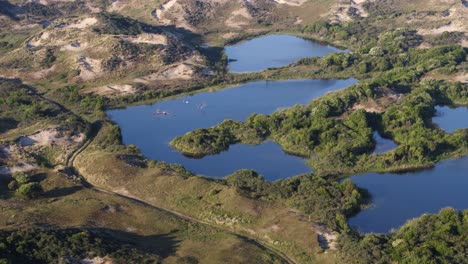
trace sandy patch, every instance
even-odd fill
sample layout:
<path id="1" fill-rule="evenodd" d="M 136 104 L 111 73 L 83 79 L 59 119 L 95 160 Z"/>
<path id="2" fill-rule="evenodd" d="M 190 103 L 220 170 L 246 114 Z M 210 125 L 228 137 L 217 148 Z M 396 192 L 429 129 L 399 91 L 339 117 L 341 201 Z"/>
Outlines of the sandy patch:
<path id="1" fill-rule="evenodd" d="M 297 17 L 295 22 L 294 23 L 295 25 L 299 25 L 303 23 L 303 20 L 299 17 Z"/>
<path id="2" fill-rule="evenodd" d="M 442 74 L 437 72 L 431 71 L 433 72 L 430 72 L 423 77 L 424 80 L 433 79 L 440 80 L 444 80 L 450 82 L 460 82 L 466 84 L 468 84 L 468 72 L 466 73 L 462 72 L 454 74 L 446 75 L 448 74 Z"/>
<path id="3" fill-rule="evenodd" d="M 454 24 L 455 23 L 450 23 L 450 24 L 442 26 L 437 28 L 429 29 L 420 29 L 418 30 L 418 34 L 423 35 L 437 35 L 441 34 L 445 32 L 463 32 L 464 30 L 463 28 L 459 26 Z"/>
<path id="4" fill-rule="evenodd" d="M 0 146 L 0 160 L 7 165 L 0 167 L 0 175 L 10 175 L 16 172 L 26 172 L 34 170 L 38 168 L 33 157 L 30 156 L 27 151 L 24 150 L 24 148 L 16 144 L 14 145 L 4 146 Z"/>
<path id="5" fill-rule="evenodd" d="M 170 23 L 171 21 L 163 18 L 164 12 L 165 12 L 174 6 L 177 2 L 177 0 L 169 0 L 169 1 L 161 5 L 160 6 L 156 11 L 154 17 L 160 21 L 161 22 L 166 23 Z"/>
<path id="6" fill-rule="evenodd" d="M 16 145 L 12 146 L 11 157 L 8 161 L 9 164 L 13 164 L 15 166 L 10 167 L 10 171 L 19 170 L 30 170 L 32 165 L 36 163 L 32 155 L 34 153 L 39 153 L 50 148 L 54 148 L 54 162 L 60 163 L 65 162 L 68 156 L 84 141 L 85 137 L 84 133 L 75 132 L 67 130 L 61 130 L 57 128 L 50 128 L 48 129 L 44 129 L 30 135 L 20 137 Z M 22 163 L 29 164 L 28 166 L 22 165 L 18 168 L 16 168 L 17 164 L 24 164 Z"/>
<path id="7" fill-rule="evenodd" d="M 24 136 L 19 139 L 19 143 L 22 147 L 35 146 L 54 146 L 67 147 L 75 145 L 83 141 L 84 139 L 84 134 L 81 133 L 77 134 L 66 134 L 62 131 L 55 128 L 50 128 L 52 129 L 48 129 L 40 131 L 28 136 Z"/>
<path id="8" fill-rule="evenodd" d="M 455 75 L 454 80 L 455 81 L 456 81 L 467 84 L 468 82 L 468 73 L 461 73 L 457 75 Z"/>
<path id="9" fill-rule="evenodd" d="M 336 250 L 336 243 L 337 235 L 333 233 L 329 232 L 327 232 L 325 233 L 317 234 L 317 236 L 318 242 L 321 248 L 326 250 L 330 249 L 331 250 Z"/>
<path id="10" fill-rule="evenodd" d="M 125 5 L 125 4 L 121 3 L 123 2 L 118 0 L 113 0 L 115 1 L 112 1 L 111 5 L 107 8 L 107 11 L 112 12 L 116 12 L 122 10 Z"/>
<path id="11" fill-rule="evenodd" d="M 230 32 L 228 33 L 226 33 L 222 35 L 222 38 L 226 39 L 230 39 L 238 35 L 236 34 L 238 33 Z"/>
<path id="12" fill-rule="evenodd" d="M 246 7 L 242 7 L 232 12 L 230 17 L 225 21 L 225 25 L 229 27 L 236 28 L 241 28 L 241 27 L 249 24 L 249 20 L 253 19 Z"/>
<path id="13" fill-rule="evenodd" d="M 115 192 L 122 195 L 126 196 L 131 197 L 130 194 L 130 193 L 126 188 L 122 187 L 123 188 L 115 189 L 114 192 Z"/>
<path id="14" fill-rule="evenodd" d="M 319 244 L 322 249 L 329 250 L 334 250 L 338 247 L 336 241 L 338 237 L 338 235 L 336 232 L 329 230 L 324 226 L 320 225 L 315 225 L 313 228 L 317 235 L 317 239 Z"/>
<path id="15" fill-rule="evenodd" d="M 73 51 L 75 52 L 84 50 L 88 45 L 88 43 L 86 42 L 82 43 L 79 41 L 75 41 L 71 43 L 61 47 L 60 50 L 63 51 Z"/>
<path id="16" fill-rule="evenodd" d="M 141 34 L 137 36 L 124 38 L 124 40 L 134 43 L 140 43 L 153 44 L 158 45 L 156 44 L 163 45 L 167 45 L 168 42 L 167 37 L 167 36 L 159 34 L 148 34 L 144 33 L 146 34 Z"/>
<path id="17" fill-rule="evenodd" d="M 31 77 L 34 79 L 41 79 L 45 78 L 49 75 L 55 71 L 56 67 L 55 63 L 54 65 L 47 69 L 36 71 L 31 74 Z"/>
<path id="18" fill-rule="evenodd" d="M 135 82 L 144 83 L 149 83 L 154 81 L 163 80 L 167 80 L 180 79 L 187 80 L 192 78 L 195 72 L 194 71 L 190 66 L 184 63 L 181 63 L 181 64 L 174 66 L 160 72 L 149 75 L 144 77 L 134 79 Z"/>
<path id="19" fill-rule="evenodd" d="M 390 95 L 383 96 L 374 100 L 375 99 L 369 99 L 368 101 L 359 103 L 360 104 L 355 104 L 352 109 L 354 110 L 363 109 L 367 112 L 370 113 L 383 113 L 388 106 L 400 100 L 403 96 L 402 94 L 388 94 Z"/>
<path id="20" fill-rule="evenodd" d="M 348 22 L 353 20 L 352 16 L 348 15 L 350 11 L 359 17 L 367 17 L 368 13 L 363 6 L 368 0 L 339 0 L 331 9 L 328 15 L 331 22 Z"/>
<path id="21" fill-rule="evenodd" d="M 432 48 L 433 46 L 433 45 L 427 42 L 422 42 L 417 48 L 421 49 L 425 49 Z"/>
<path id="22" fill-rule="evenodd" d="M 355 110 L 364 109 L 366 112 L 371 113 L 383 113 L 385 110 L 382 106 L 378 105 L 378 103 L 374 100 L 369 100 L 369 101 L 355 105 L 354 105 L 352 109 Z"/>
<path id="23" fill-rule="evenodd" d="M 186 21 L 185 16 L 186 8 L 185 4 L 181 3 L 177 0 L 168 0 L 150 13 L 159 23 L 166 25 L 174 25 L 177 27 L 184 28 L 189 30 L 194 31 L 194 28 Z M 205 0 L 199 2 L 208 2 L 212 3 L 221 2 L 226 2 L 226 0 Z"/>
<path id="24" fill-rule="evenodd" d="M 75 0 L 32 0 L 31 2 L 39 3 L 43 5 L 49 5 L 62 2 L 72 2 Z"/>
<path id="25" fill-rule="evenodd" d="M 275 2 L 279 4 L 283 4 L 293 6 L 300 6 L 308 0 L 274 0 Z"/>
<path id="26" fill-rule="evenodd" d="M 137 91 L 136 90 L 133 86 L 129 85 L 106 85 L 108 86 L 103 86 L 90 89 L 83 92 L 85 94 L 93 94 L 102 96 L 110 98 L 111 97 L 128 95 L 133 94 Z"/>
<path id="27" fill-rule="evenodd" d="M 21 163 L 19 164 L 14 166 L 6 167 L 7 166 L 0 167 L 0 175 L 10 175 L 17 172 L 26 172 L 34 170 L 38 168 L 39 167 L 35 164 L 31 163 Z"/>
<path id="28" fill-rule="evenodd" d="M 43 32 L 39 35 L 35 37 L 26 42 L 26 46 L 29 47 L 36 47 L 41 46 L 48 42 L 50 35 L 50 33 L 48 32 Z"/>
<path id="29" fill-rule="evenodd" d="M 95 257 L 91 259 L 89 258 L 82 259 L 79 263 L 82 264 L 110 264 L 114 263 L 111 258 L 107 257 L 101 258 L 103 257 Z"/>
<path id="30" fill-rule="evenodd" d="M 74 23 L 68 25 L 67 28 L 82 29 L 95 25 L 98 21 L 97 19 L 93 17 L 88 17 L 90 18 L 86 18 Z"/>
<path id="31" fill-rule="evenodd" d="M 93 79 L 99 76 L 100 76 L 103 71 L 101 64 L 101 60 L 97 59 L 93 59 L 86 57 L 82 56 L 77 58 L 78 67 L 80 71 L 80 73 L 79 78 L 84 81 L 92 80 Z"/>
<path id="32" fill-rule="evenodd" d="M 276 224 L 275 224 L 273 225 L 269 228 L 269 229 L 274 232 L 277 232 L 281 230 L 282 229 L 280 225 Z"/>
<path id="33" fill-rule="evenodd" d="M 464 47 L 468 47 L 468 39 L 463 39 L 465 40 L 462 40 L 460 44 Z"/>
<path id="34" fill-rule="evenodd" d="M 91 12 L 92 13 L 98 13 L 102 11 L 102 9 L 98 7 L 92 5 L 92 3 L 95 3 L 92 1 L 86 1 L 86 5 Z"/>

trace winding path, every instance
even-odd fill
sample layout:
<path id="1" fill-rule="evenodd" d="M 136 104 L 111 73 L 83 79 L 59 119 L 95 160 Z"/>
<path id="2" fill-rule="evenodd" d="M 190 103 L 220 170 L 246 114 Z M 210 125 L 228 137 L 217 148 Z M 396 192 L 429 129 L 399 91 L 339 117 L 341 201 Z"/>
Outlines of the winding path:
<path id="1" fill-rule="evenodd" d="M 296 264 L 298 263 L 284 253 L 267 243 L 259 240 L 251 236 L 234 231 L 230 229 L 197 219 L 180 213 L 169 209 L 151 204 L 137 198 L 120 194 L 95 186 L 90 183 L 81 175 L 79 173 L 75 166 L 75 161 L 78 156 L 85 151 L 88 146 L 90 145 L 101 128 L 102 124 L 100 121 L 93 123 L 84 143 L 71 154 L 67 159 L 66 166 L 73 168 L 75 172 L 82 180 L 84 186 L 95 191 L 119 197 L 147 207 L 161 211 L 190 222 L 209 226 L 218 230 L 234 235 L 263 249 L 267 249 L 269 250 L 285 263 L 292 264 Z"/>

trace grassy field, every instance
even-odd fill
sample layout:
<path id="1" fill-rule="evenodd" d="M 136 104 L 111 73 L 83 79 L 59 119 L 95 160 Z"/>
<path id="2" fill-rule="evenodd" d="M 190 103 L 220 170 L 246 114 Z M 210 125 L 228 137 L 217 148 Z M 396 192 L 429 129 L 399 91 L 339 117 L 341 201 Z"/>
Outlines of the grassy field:
<path id="1" fill-rule="evenodd" d="M 250 236 L 265 242 L 286 253 L 294 259 L 303 262 L 313 261 L 315 253 L 322 251 L 318 244 L 317 235 L 315 231 L 316 224 L 308 222 L 306 217 L 297 210 L 288 206 L 285 202 L 273 202 L 250 199 L 242 196 L 237 189 L 213 180 L 197 177 L 183 177 L 173 172 L 158 168 L 146 168 L 132 165 L 118 158 L 119 154 L 95 149 L 91 146 L 77 158 L 75 165 L 83 176 L 94 185 L 127 196 L 136 198 L 152 204 L 173 210 L 207 223 L 227 228 Z M 88 165 L 92 159 L 92 165 Z"/>
<path id="2" fill-rule="evenodd" d="M 85 228 L 103 230 L 115 237 L 133 244 L 137 247 L 163 258 L 163 263 L 180 263 L 184 258 L 193 257 L 201 263 L 218 263 L 222 262 L 237 263 L 243 263 L 254 260 L 259 263 L 282 263 L 283 260 L 267 250 L 242 238 L 208 226 L 189 221 L 149 206 L 139 203 L 108 193 L 93 189 L 71 181 L 53 171 L 42 171 L 37 171 L 37 176 L 42 178 L 41 183 L 44 193 L 41 198 L 33 200 L 25 200 L 18 197 L 2 198 L 0 202 L 2 213 L 0 219 L 0 228 L 4 230 L 14 230 L 37 226 L 46 226 L 57 229 L 78 228 Z M 6 192 L 3 187 L 2 193 Z"/>
<path id="3" fill-rule="evenodd" d="M 25 163 L 36 166 L 30 173 L 38 180 L 44 192 L 37 199 L 24 199 L 7 188 L 9 178 L 2 175 L 0 189 L 0 229 L 10 231 L 39 226 L 59 230 L 73 228 L 99 230 L 156 256 L 165 263 L 334 263 L 352 260 L 358 263 L 375 263 L 379 253 L 389 257 L 390 251 L 374 249 L 380 240 L 387 247 L 394 237 L 360 236 L 353 233 L 346 224 L 346 219 L 365 205 L 365 192 L 350 185 L 338 184 L 335 179 L 303 175 L 275 183 L 268 183 L 256 178 L 214 180 L 192 175 L 180 167 L 147 160 L 135 148 L 121 145 L 119 129 L 105 117 L 105 109 L 150 102 L 203 89 L 218 89 L 253 80 L 321 78 L 325 79 L 354 77 L 360 80 L 359 85 L 372 85 L 372 94 L 353 103 L 378 102 L 386 109 L 392 109 L 391 115 L 384 112 L 374 115 L 384 119 L 387 129 L 395 120 L 408 123 L 404 117 L 427 121 L 427 117 L 403 109 L 412 109 L 409 105 L 422 100 L 420 107 L 427 110 L 434 102 L 443 102 L 440 93 L 426 86 L 437 87 L 449 94 L 454 89 L 460 93 L 447 99 L 454 104 L 466 104 L 465 85 L 455 86 L 466 74 L 466 61 L 458 61 L 456 56 L 424 56 L 422 50 L 435 46 L 462 43 L 467 30 L 460 1 L 397 1 L 357 3 L 328 0 L 310 0 L 299 6 L 285 4 L 277 5 L 265 0 L 251 1 L 254 7 L 237 0 L 203 5 L 202 9 L 192 0 L 169 1 L 174 4 L 155 18 L 154 12 L 168 1 L 122 0 L 107 6 L 104 2 L 86 1 L 78 7 L 73 3 L 58 3 L 45 6 L 14 1 L 15 7 L 29 14 L 11 18 L 0 16 L 0 78 L 0 164 L 3 168 Z M 266 33 L 286 33 L 322 41 L 351 49 L 351 55 L 330 55 L 323 59 L 309 58 L 290 66 L 247 74 L 226 74 L 226 62 L 220 47 L 205 51 L 197 46 L 204 44 L 221 46 Z M 384 132 L 398 141 L 423 131 L 434 144 L 444 137 L 451 144 L 458 142 L 458 149 L 432 156 L 433 152 L 425 152 L 411 160 L 403 160 L 410 151 L 402 147 L 383 158 L 385 169 L 403 168 L 418 157 L 420 167 L 454 155 L 466 154 L 466 131 L 443 137 L 432 127 L 394 126 Z M 329 169 L 334 175 L 366 170 L 377 159 L 366 156 L 338 173 L 329 164 L 342 164 L 326 158 L 315 160 L 318 174 L 326 175 Z M 349 119 L 355 111 L 346 99 L 347 89 L 340 98 L 328 95 L 323 101 L 339 115 L 330 117 L 349 126 Z M 392 102 L 381 98 L 377 91 L 386 89 L 408 89 L 404 100 L 392 107 Z M 65 166 L 75 167 L 84 181 L 76 181 L 78 175 L 57 172 Z M 23 135 L 40 140 L 32 147 L 18 144 Z M 352 7 L 360 12 L 359 17 L 349 18 Z M 328 246 L 319 245 L 319 238 L 328 237 Z M 8 14 L 9 6 L 1 2 L 2 14 Z M 45 28 L 39 24 L 49 19 L 54 22 Z M 372 255 L 367 262 L 360 262 L 358 257 Z M 431 83 L 430 79 L 443 79 L 448 83 Z M 50 148 L 50 141 L 42 134 L 59 142 Z M 398 235 L 398 239 L 407 239 L 404 229 Z M 397 250 L 401 261 L 406 253 Z M 72 142 L 80 134 L 83 138 Z M 413 227 L 421 223 L 414 220 Z"/>

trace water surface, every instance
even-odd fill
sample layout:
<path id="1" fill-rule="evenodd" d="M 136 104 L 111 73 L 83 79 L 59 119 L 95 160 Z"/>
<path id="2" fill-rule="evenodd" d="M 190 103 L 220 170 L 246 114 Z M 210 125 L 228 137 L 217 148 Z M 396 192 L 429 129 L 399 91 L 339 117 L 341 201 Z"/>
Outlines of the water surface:
<path id="1" fill-rule="evenodd" d="M 366 233 L 373 232 L 384 233 L 389 231 L 393 228 L 398 228 L 408 220 L 420 216 L 425 213 L 437 213 L 441 208 L 448 207 L 453 207 L 457 209 L 463 209 L 468 208 L 468 156 L 460 159 L 449 160 L 438 163 L 435 168 L 414 173 L 406 173 L 402 174 L 388 173 L 383 174 L 373 173 L 369 173 L 351 177 L 351 180 L 360 187 L 368 190 L 371 194 L 373 198 L 372 207 L 361 212 L 356 216 L 349 220 L 349 224 Z"/>
<path id="2" fill-rule="evenodd" d="M 459 107 L 453 108 L 446 106 L 436 106 L 436 116 L 431 120 L 448 133 L 453 133 L 455 130 L 460 129 L 468 128 L 468 107 Z"/>
<path id="3" fill-rule="evenodd" d="M 229 63 L 229 68 L 231 72 L 250 72 L 261 71 L 271 67 L 276 67 L 285 66 L 296 61 L 301 58 L 317 56 L 321 57 L 334 52 L 344 51 L 331 46 L 324 45 L 298 37 L 286 35 L 267 35 L 226 47 L 225 52 L 229 59 L 235 59 Z"/>
<path id="4" fill-rule="evenodd" d="M 373 154 L 381 154 L 392 150 L 396 148 L 398 145 L 392 140 L 381 137 L 379 133 L 376 131 L 374 131 L 373 135 L 376 142 L 376 145 Z"/>
<path id="5" fill-rule="evenodd" d="M 249 83 L 232 88 L 209 92 L 203 92 L 193 95 L 158 102 L 152 105 L 143 105 L 108 111 L 108 116 L 121 127 L 124 144 L 135 144 L 146 157 L 160 161 L 165 161 L 171 163 L 177 163 L 198 174 L 215 177 L 223 177 L 239 169 L 252 169 L 257 171 L 269 180 L 284 178 L 311 171 L 302 158 L 285 154 L 275 142 L 268 142 L 255 146 L 249 146 L 240 144 L 231 146 L 229 150 L 216 155 L 208 156 L 201 159 L 195 159 L 186 157 L 169 146 L 169 142 L 176 137 L 198 128 L 205 128 L 213 126 L 227 119 L 243 121 L 253 113 L 269 114 L 280 108 L 288 107 L 298 104 L 305 104 L 313 99 L 331 91 L 335 91 L 346 87 L 356 82 L 355 78 L 346 80 L 302 80 L 269 82 L 263 81 Z"/>

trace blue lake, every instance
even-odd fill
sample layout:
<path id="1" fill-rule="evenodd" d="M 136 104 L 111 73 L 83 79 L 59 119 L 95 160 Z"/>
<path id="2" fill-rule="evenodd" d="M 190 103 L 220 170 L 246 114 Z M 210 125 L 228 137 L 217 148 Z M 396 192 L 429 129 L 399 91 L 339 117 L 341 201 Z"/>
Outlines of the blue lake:
<path id="1" fill-rule="evenodd" d="M 376 146 L 374 151 L 373 154 L 381 154 L 392 150 L 396 148 L 398 145 L 392 140 L 381 137 L 379 133 L 376 131 L 374 131 L 373 135 L 376 142 Z"/>
<path id="2" fill-rule="evenodd" d="M 269 35 L 242 42 L 225 48 L 225 52 L 229 59 L 234 59 L 229 64 L 229 70 L 236 73 L 243 72 L 252 72 L 264 70 L 271 67 L 278 67 L 285 66 L 296 61 L 301 58 L 317 56 L 321 57 L 334 52 L 344 51 L 331 46 L 324 45 L 308 40 L 293 36 L 285 35 Z"/>
<path id="3" fill-rule="evenodd" d="M 468 107 L 459 107 L 453 108 L 446 106 L 436 106 L 436 116 L 434 116 L 432 120 L 436 124 L 448 133 L 453 133 L 455 130 L 460 129 L 468 128 Z"/>
<path id="4" fill-rule="evenodd" d="M 253 113 L 269 114 L 278 109 L 306 103 L 329 92 L 344 88 L 356 82 L 355 78 L 346 80 L 294 80 L 269 82 L 265 81 L 253 82 L 226 89 L 202 92 L 192 95 L 162 101 L 149 105 L 143 105 L 108 111 L 109 117 L 121 127 L 124 144 L 135 144 L 147 158 L 170 163 L 177 163 L 198 174 L 214 177 L 224 177 L 239 169 L 251 169 L 255 170 L 271 181 L 311 171 L 304 159 L 284 153 L 276 143 L 268 141 L 256 146 L 238 144 L 219 154 L 196 159 L 186 157 L 170 147 L 169 143 L 172 139 L 195 129 L 211 127 L 227 119 L 243 121 Z M 468 208 L 468 157 L 441 162 L 434 169 L 413 173 L 399 174 L 389 173 L 383 174 L 371 173 L 350 177 L 360 188 L 366 188 L 373 197 L 372 207 L 363 211 L 349 220 L 349 224 L 364 232 L 387 232 L 402 225 L 408 220 L 424 213 L 435 213 L 444 207 L 450 206 L 459 209 Z M 304 57 L 321 56 L 340 50 L 330 46 L 325 46 L 293 36 L 269 35 L 226 47 L 225 51 L 230 59 L 237 59 L 229 63 L 231 72 L 245 72 L 258 71 L 273 67 L 284 66 Z M 437 107 L 437 116 L 433 117 L 433 122 L 449 133 L 459 128 L 468 128 L 467 107 L 458 108 Z M 378 154 L 390 151 L 398 146 L 391 140 L 383 138 L 375 131 L 374 136 L 377 144 L 373 154 Z"/>
<path id="5" fill-rule="evenodd" d="M 174 137 L 179 136 L 198 128 L 205 128 L 213 126 L 227 119 L 243 121 L 253 113 L 269 114 L 281 108 L 289 107 L 298 104 L 304 104 L 329 92 L 345 88 L 356 82 L 355 78 L 345 80 L 297 80 L 269 82 L 265 81 L 253 82 L 235 87 L 209 92 L 201 92 L 196 94 L 158 102 L 152 105 L 143 105 L 108 111 L 108 116 L 121 127 L 124 144 L 135 144 L 146 157 L 155 160 L 181 164 L 189 170 L 201 175 L 216 177 L 223 177 L 230 174 L 239 169 L 254 169 L 271 181 L 311 171 L 302 158 L 285 154 L 276 143 L 268 141 L 256 146 L 251 146 L 239 144 L 231 146 L 229 150 L 216 155 L 208 156 L 201 159 L 195 159 L 187 157 L 170 147 L 169 143 Z"/>
<path id="6" fill-rule="evenodd" d="M 390 173 L 381 174 L 375 173 L 368 173 L 351 177 L 351 180 L 360 187 L 368 190 L 371 194 L 373 198 L 372 205 L 369 209 L 364 210 L 354 217 L 349 220 L 350 225 L 365 233 L 373 232 L 384 233 L 389 231 L 393 228 L 398 228 L 408 220 L 419 216 L 425 213 L 437 213 L 441 208 L 448 207 L 453 207 L 457 209 L 463 209 L 468 208 L 468 156 L 464 158 L 444 161 L 439 163 L 432 169 L 416 172 L 400 174 Z"/>

